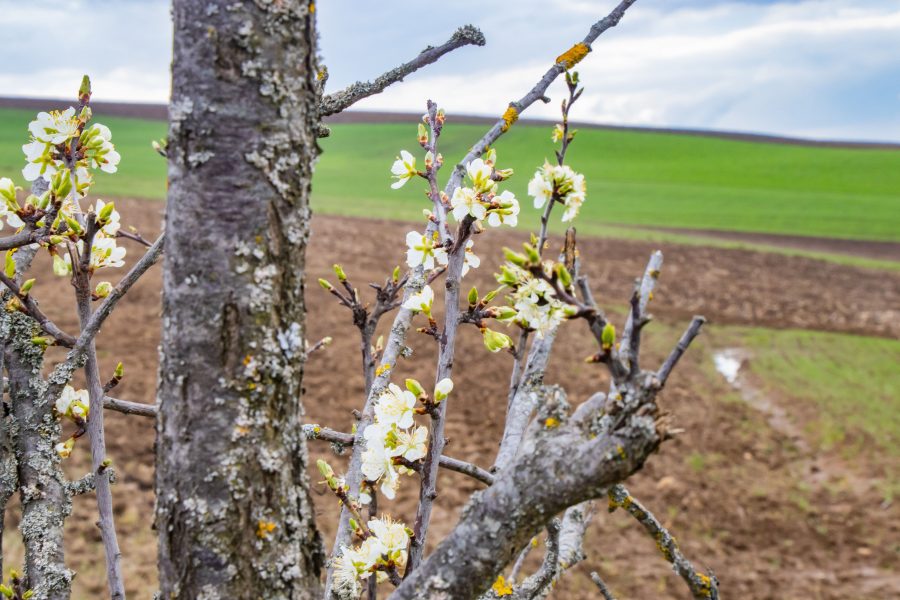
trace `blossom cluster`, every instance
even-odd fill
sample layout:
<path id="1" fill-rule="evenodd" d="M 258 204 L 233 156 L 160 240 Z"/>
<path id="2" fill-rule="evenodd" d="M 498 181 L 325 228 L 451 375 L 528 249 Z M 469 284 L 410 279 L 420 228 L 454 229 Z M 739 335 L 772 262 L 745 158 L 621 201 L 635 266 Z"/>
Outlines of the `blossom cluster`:
<path id="1" fill-rule="evenodd" d="M 378 398 L 374 406 L 375 421 L 364 430 L 366 448 L 362 455 L 362 472 L 367 481 L 372 484 L 381 483 L 380 489 L 387 499 L 394 499 L 402 474 L 411 475 L 414 471 L 403 464 L 414 463 L 424 458 L 427 452 L 428 429 L 424 426 L 417 426 L 414 419 L 418 401 L 424 397 L 421 385 L 414 380 L 407 380 L 407 390 L 392 383 Z M 448 396 L 453 386 L 451 379 L 443 379 L 435 388 L 434 401 L 439 402 Z M 367 498 L 361 497 L 361 502 L 366 503 Z"/>
<path id="2" fill-rule="evenodd" d="M 537 277 L 522 265 L 521 256 L 507 251 L 508 262 L 501 266 L 501 272 L 495 275 L 498 282 L 513 289 L 508 296 L 509 303 L 516 312 L 509 320 L 526 329 L 535 331 L 539 338 L 557 327 L 560 322 L 574 314 L 574 307 L 560 301 L 551 285 L 545 279 Z M 549 277 L 551 277 L 556 265 L 551 261 L 543 261 L 539 267 Z"/>
<path id="3" fill-rule="evenodd" d="M 375 573 L 379 583 L 387 578 L 386 569 L 396 568 L 403 569 L 406 565 L 410 531 L 401 523 L 393 521 L 387 516 L 380 519 L 371 519 L 367 524 L 368 535 L 358 547 L 344 546 L 340 557 L 335 560 L 334 569 L 335 591 L 340 598 L 357 598 L 362 590 L 361 582 L 367 580 Z"/>
<path id="4" fill-rule="evenodd" d="M 538 169 L 528 185 L 528 194 L 534 198 L 534 205 L 536 209 L 540 209 L 548 202 L 561 202 L 566 208 L 562 216 L 562 222 L 573 221 L 585 200 L 586 194 L 586 184 L 584 176 L 576 172 L 566 165 L 555 165 L 545 162 L 543 166 Z"/>
<path id="5" fill-rule="evenodd" d="M 498 182 L 506 179 L 513 174 L 511 169 L 501 170 L 495 169 L 496 151 L 492 148 L 487 154 L 485 159 L 478 158 L 470 162 L 466 167 L 467 178 L 472 186 L 468 187 L 459 186 L 454 192 L 450 200 L 450 206 L 455 219 L 460 222 L 469 215 L 477 221 L 487 220 L 488 226 L 499 227 L 504 224 L 514 228 L 517 224 L 520 206 L 513 193 L 508 190 L 498 194 Z"/>
<path id="6" fill-rule="evenodd" d="M 84 197 L 93 180 L 89 169 L 100 169 L 108 173 L 115 173 L 121 157 L 111 142 L 111 133 L 108 127 L 98 123 L 85 127 L 91 116 L 90 108 L 85 107 L 77 115 L 75 108 L 71 107 L 64 111 L 41 112 L 29 125 L 30 141 L 22 147 L 28 162 L 22 173 L 27 182 L 42 178 L 49 182 L 56 172 L 70 166 L 75 178 L 75 193 Z"/>
<path id="7" fill-rule="evenodd" d="M 86 224 L 79 200 L 87 194 L 93 182 L 92 170 L 99 169 L 108 173 L 116 173 L 120 157 L 112 142 L 109 128 L 99 123 L 90 124 L 91 110 L 87 106 L 79 112 L 71 107 L 64 111 L 41 112 L 29 124 L 30 141 L 22 147 L 27 162 L 22 172 L 25 179 L 31 181 L 42 179 L 49 183 L 49 188 L 42 196 L 29 195 L 21 207 L 16 195 L 20 190 L 10 178 L 0 178 L 0 229 L 4 219 L 9 226 L 21 230 L 26 224 L 22 216 L 31 215 L 36 227 L 43 227 L 48 224 L 41 216 L 50 214 L 53 219 L 48 238 L 40 243 L 48 247 L 54 261 L 54 272 L 62 277 L 72 273 L 72 249 L 79 254 L 84 251 L 84 236 Z M 113 204 L 99 200 L 89 210 L 96 215 L 99 228 L 92 240 L 89 263 L 91 270 L 107 267 L 120 267 L 124 265 L 125 248 L 120 248 L 115 240 L 120 226 L 120 217 Z"/>
<path id="8" fill-rule="evenodd" d="M 90 408 L 89 392 L 85 389 L 75 390 L 72 386 L 66 385 L 54 406 L 55 411 L 60 418 L 65 418 L 71 420 L 82 427 L 87 418 Z M 57 443 L 55 447 L 56 452 L 63 458 L 68 458 L 74 446 L 75 440 L 74 436 L 68 439 L 64 442 Z"/>

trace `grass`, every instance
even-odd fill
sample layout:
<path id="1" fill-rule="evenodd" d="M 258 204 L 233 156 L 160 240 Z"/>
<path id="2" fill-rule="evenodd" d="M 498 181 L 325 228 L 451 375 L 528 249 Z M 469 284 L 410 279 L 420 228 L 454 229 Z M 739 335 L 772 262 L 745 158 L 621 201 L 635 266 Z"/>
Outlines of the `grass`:
<path id="1" fill-rule="evenodd" d="M 822 148 L 632 131 L 582 130 L 570 151 L 570 164 L 587 175 L 589 196 L 578 224 L 582 233 L 605 233 L 604 224 L 703 228 L 846 238 L 900 241 L 900 150 Z M 337 214 L 389 216 L 402 219 L 420 219 L 422 185 L 409 184 L 399 191 L 390 190 L 388 167 L 400 149 L 416 150 L 414 124 L 334 125 L 332 137 L 321 141 L 324 152 L 316 170 L 314 208 Z M 508 186 L 524 200 L 527 182 L 536 167 L 553 152 L 548 128 L 524 126 L 512 129 L 497 145 L 501 166 L 514 168 L 517 173 Z M 484 129 L 481 125 L 454 125 L 450 119 L 442 137 L 442 151 L 449 162 L 459 158 Z M 526 208 L 524 223 L 533 227 L 537 220 L 537 212 Z"/>
<path id="2" fill-rule="evenodd" d="M 166 162 L 150 147 L 151 140 L 163 138 L 166 134 L 167 125 L 160 121 L 98 116 L 97 120 L 109 126 L 113 134 L 113 140 L 122 157 L 118 173 L 114 175 L 96 172 L 93 192 L 100 197 L 130 197 L 164 199 L 166 192 Z M 34 113 L 26 110 L 10 109 L 0 109 L 0 176 L 10 177 L 19 185 L 25 187 L 21 171 L 25 164 L 21 146 L 27 142 L 27 125 L 34 117 Z"/>
<path id="3" fill-rule="evenodd" d="M 612 236 L 649 236 L 648 232 L 626 231 L 608 225 L 655 226 L 732 230 L 856 239 L 900 241 L 900 150 L 821 148 L 646 132 L 581 130 L 570 152 L 570 164 L 587 175 L 590 194 L 577 224 L 582 234 Z M 412 182 L 400 190 L 390 190 L 389 164 L 401 148 L 417 150 L 414 124 L 334 124 L 332 137 L 320 141 L 324 152 L 317 166 L 312 206 L 319 212 L 341 215 L 374 216 L 408 220 L 421 220 L 423 185 Z M 126 196 L 164 199 L 166 163 L 151 150 L 149 141 L 163 137 L 167 128 L 163 122 L 98 116 L 98 120 L 110 125 L 122 159 L 118 176 L 97 175 L 95 190 L 99 196 Z M 538 218 L 524 193 L 531 174 L 553 151 L 548 127 L 522 126 L 514 127 L 498 144 L 501 166 L 514 168 L 517 174 L 508 185 L 523 201 L 522 225 L 534 229 Z M 34 116 L 30 111 L 0 108 L 0 174 L 14 177 L 19 184 L 23 160 L 20 148 L 25 141 L 27 122 Z M 457 160 L 483 131 L 485 126 L 453 124 L 452 117 L 444 131 L 441 148 L 448 162 Z M 562 230 L 562 224 L 554 219 L 554 228 Z"/>
<path id="4" fill-rule="evenodd" d="M 814 417 L 806 429 L 810 439 L 821 449 L 840 449 L 843 454 L 850 456 L 869 450 L 880 452 L 895 464 L 900 457 L 900 371 L 896 368 L 900 361 L 900 341 L 843 334 L 793 330 L 781 331 L 765 329 L 737 329 L 741 343 L 753 351 L 750 368 L 769 390 L 783 397 L 815 406 Z"/>

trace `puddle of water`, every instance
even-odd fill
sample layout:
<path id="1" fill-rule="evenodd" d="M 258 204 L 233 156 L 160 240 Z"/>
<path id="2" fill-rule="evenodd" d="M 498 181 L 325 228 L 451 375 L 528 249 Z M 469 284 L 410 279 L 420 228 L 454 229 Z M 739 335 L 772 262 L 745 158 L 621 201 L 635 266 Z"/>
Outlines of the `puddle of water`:
<path id="1" fill-rule="evenodd" d="M 744 356 L 744 353 L 737 349 L 725 349 L 714 353 L 713 358 L 716 370 L 725 378 L 728 383 L 734 387 L 740 387 L 738 380 L 739 375 Z"/>

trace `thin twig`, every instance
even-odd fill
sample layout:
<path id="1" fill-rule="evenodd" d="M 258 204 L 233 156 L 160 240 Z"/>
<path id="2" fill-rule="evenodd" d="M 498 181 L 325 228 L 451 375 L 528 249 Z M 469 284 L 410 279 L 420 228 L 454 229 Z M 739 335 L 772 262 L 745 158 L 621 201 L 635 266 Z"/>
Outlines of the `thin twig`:
<path id="1" fill-rule="evenodd" d="M 614 596 L 596 571 L 592 571 L 590 574 L 591 579 L 598 588 L 604 600 L 616 600 Z"/>
<path id="2" fill-rule="evenodd" d="M 392 84 L 401 81 L 407 76 L 421 68 L 435 62 L 444 55 L 458 48 L 468 45 L 484 46 L 485 42 L 484 36 L 479 29 L 471 25 L 466 25 L 458 29 L 448 41 L 438 47 L 429 47 L 424 50 L 415 58 L 385 73 L 373 81 L 369 82 L 357 82 L 338 92 L 325 96 L 319 104 L 319 117 L 324 117 L 341 112 L 362 99 L 379 93 Z"/>
<path id="3" fill-rule="evenodd" d="M 48 379 L 49 385 L 44 397 L 50 401 L 54 401 L 71 378 L 73 372 L 84 359 L 85 350 L 92 341 L 117 304 L 121 299 L 149 268 L 155 264 L 162 254 L 166 233 L 162 233 L 153 245 L 122 279 L 93 313 L 76 340 L 65 361 L 56 366 Z"/>
<path id="4" fill-rule="evenodd" d="M 517 101 L 511 102 L 506 113 L 484 135 L 479 141 L 474 144 L 466 155 L 456 166 L 444 191 L 451 197 L 452 191 L 459 187 L 465 173 L 465 166 L 470 162 L 484 153 L 500 136 L 504 134 L 521 114 L 525 110 L 538 100 L 544 100 L 546 91 L 556 78 L 575 64 L 565 59 L 567 53 L 563 53 L 547 71 L 535 86 L 524 96 Z M 637 0 L 622 0 L 618 6 L 604 18 L 594 24 L 581 42 L 589 52 L 593 42 L 605 31 L 617 25 L 626 12 Z"/>
<path id="5" fill-rule="evenodd" d="M 687 329 L 683 334 L 676 346 L 672 351 L 658 371 L 657 376 L 660 387 L 664 386 L 668 377 L 681 357 L 687 349 L 693 340 L 699 333 L 706 320 L 703 316 L 695 316 Z"/>
<path id="6" fill-rule="evenodd" d="M 672 564 L 674 570 L 687 584 L 695 600 L 715 600 L 719 599 L 718 588 L 718 581 L 713 573 L 704 574 L 697 570 L 692 564 L 681 552 L 675 540 L 669 532 L 650 511 L 635 498 L 631 496 L 625 487 L 619 484 L 612 487 L 609 492 L 609 507 L 611 512 L 620 507 L 624 509 L 639 522 L 655 541 L 658 548 L 665 559 Z"/>
<path id="7" fill-rule="evenodd" d="M 124 414 L 152 418 L 156 417 L 158 410 L 156 405 L 152 404 L 146 404 L 128 401 L 115 398 L 108 396 L 104 396 L 103 401 L 103 405 L 105 409 L 112 410 Z"/>
<path id="8" fill-rule="evenodd" d="M 12 279 L 0 271 L 0 280 L 12 294 L 18 298 L 25 312 L 37 322 L 46 333 L 53 337 L 58 345 L 71 348 L 77 339 L 64 332 L 40 310 L 39 306 L 30 293 L 24 294 L 22 293 L 19 285 Z"/>

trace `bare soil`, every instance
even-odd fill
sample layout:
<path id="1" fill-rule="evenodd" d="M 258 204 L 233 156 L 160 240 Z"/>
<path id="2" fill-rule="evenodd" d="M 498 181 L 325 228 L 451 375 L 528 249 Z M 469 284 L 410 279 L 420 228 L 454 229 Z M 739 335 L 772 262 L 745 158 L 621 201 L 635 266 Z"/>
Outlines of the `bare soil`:
<path id="1" fill-rule="evenodd" d="M 687 556 L 717 572 L 725 598 L 884 599 L 900 596 L 900 580 L 896 568 L 900 546 L 900 507 L 883 503 L 874 479 L 884 471 L 877 458 L 855 465 L 852 485 L 839 469 L 812 480 L 806 477 L 810 451 L 741 399 L 712 368 L 712 351 L 725 343 L 717 325 L 746 324 L 778 328 L 805 328 L 894 337 L 900 336 L 900 274 L 774 254 L 663 244 L 666 260 L 653 308 L 658 322 L 647 327 L 643 364 L 653 366 L 663 359 L 691 315 L 705 313 L 711 323 L 672 376 L 660 402 L 683 434 L 666 444 L 627 485 L 671 529 Z M 652 541 L 626 513 L 607 514 L 606 502 L 598 501 L 585 546 L 587 559 L 570 573 L 553 593 L 555 599 L 597 598 L 587 573 L 598 570 L 619 598 L 688 598 L 685 587 L 664 562 Z M 107 413 L 109 452 L 120 478 L 113 492 L 130 597 L 149 600 L 155 588 L 155 535 L 153 531 L 153 424 L 148 419 Z M 502 427 L 511 357 L 487 355 L 476 330 L 462 330 L 448 422 L 448 454 L 488 467 L 492 462 Z M 310 341 L 330 334 L 335 343 L 310 359 L 305 378 L 307 420 L 347 431 L 363 397 L 356 333 L 349 314 L 313 284 L 308 291 Z M 127 295 L 99 339 L 101 367 L 110 373 L 118 359 L 125 362 L 126 378 L 113 394 L 149 404 L 154 399 L 159 333 L 161 270 L 157 266 Z M 309 256 L 308 279 L 331 276 L 331 263 L 340 262 L 364 295 L 367 282 L 383 280 L 403 258 L 402 243 L 409 224 L 316 216 Z M 654 246 L 644 242 L 589 239 L 580 244 L 598 301 L 618 315 Z M 78 573 L 74 598 L 106 598 L 93 496 L 78 497 L 68 527 L 68 558 Z M 573 405 L 607 384 L 601 368 L 581 361 L 596 350 L 581 324 L 571 323 L 561 335 L 547 381 L 564 384 Z M 466 498 L 481 485 L 458 474 L 443 472 L 429 542 L 438 540 L 451 529 Z M 35 293 L 50 316 L 70 332 L 77 328 L 70 285 L 50 274 L 48 261 L 41 261 Z M 466 283 L 487 291 L 502 246 L 521 243 L 525 233 L 492 231 L 475 242 L 483 266 L 468 276 Z M 434 341 L 421 335 L 412 339 L 413 358 L 398 366 L 398 377 L 433 378 Z M 124 219 L 152 237 L 161 219 L 162 202 L 117 201 Z M 332 538 L 338 505 L 320 484 L 313 492 L 318 519 L 327 546 Z M 396 516 L 410 518 L 417 493 L 416 480 L 405 479 L 396 503 L 381 506 Z M 71 478 L 83 475 L 88 467 L 88 445 L 83 439 L 65 466 Z M 21 564 L 21 546 L 10 534 L 4 537 L 6 566 Z M 341 467 L 325 443 L 311 443 L 312 458 L 324 457 Z M 141 253 L 135 246 L 129 254 L 132 261 Z M 792 398 L 779 398 L 788 407 Z"/>
<path id="2" fill-rule="evenodd" d="M 796 249 L 806 251 L 846 255 L 881 260 L 900 262 L 900 243 L 885 241 L 847 239 L 807 236 L 706 229 L 624 225 L 623 227 L 688 235 L 703 238 L 721 239 L 726 241 Z"/>

